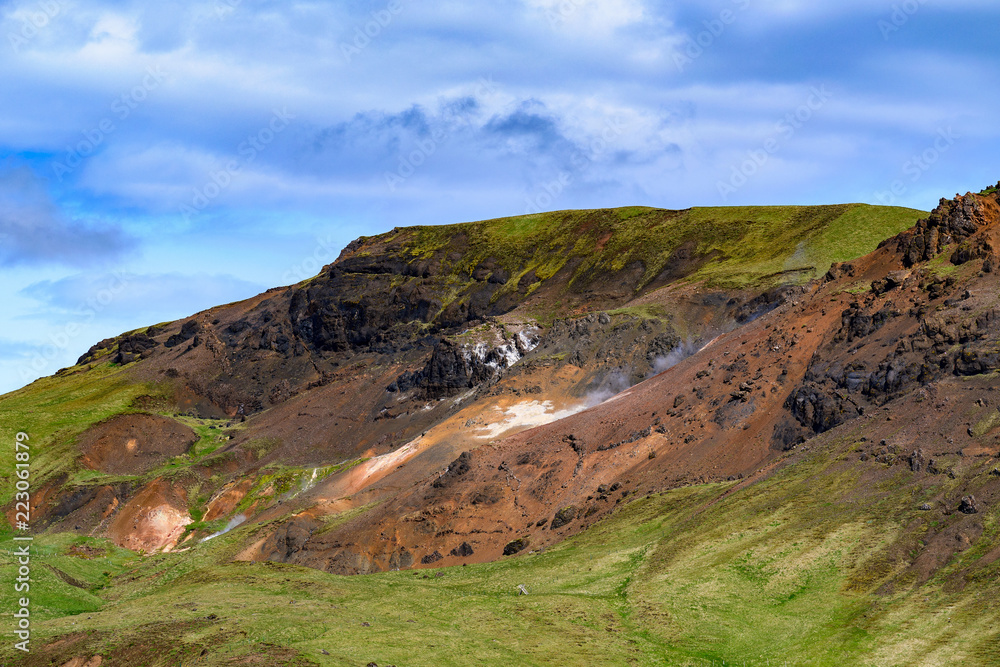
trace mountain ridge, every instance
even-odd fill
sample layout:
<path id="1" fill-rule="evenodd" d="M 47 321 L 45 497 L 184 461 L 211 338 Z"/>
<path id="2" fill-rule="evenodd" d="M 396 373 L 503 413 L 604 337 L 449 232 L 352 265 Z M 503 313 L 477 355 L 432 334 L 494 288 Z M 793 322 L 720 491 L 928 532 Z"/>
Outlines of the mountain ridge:
<path id="1" fill-rule="evenodd" d="M 304 566 L 337 574 L 363 574 L 408 587 L 401 575 L 463 564 L 481 596 L 490 586 L 478 573 L 531 571 L 554 559 L 584 567 L 572 554 L 608 531 L 632 547 L 605 547 L 636 567 L 605 564 L 597 569 L 622 588 L 627 613 L 611 625 L 634 639 L 648 663 L 667 654 L 688 665 L 699 655 L 733 661 L 770 642 L 800 656 L 835 656 L 831 643 L 803 649 L 779 630 L 786 593 L 771 589 L 790 577 L 836 582 L 814 588 L 802 583 L 803 622 L 816 629 L 832 623 L 817 595 L 845 615 L 828 641 L 856 631 L 851 642 L 888 664 L 934 663 L 941 656 L 982 656 L 996 630 L 976 623 L 965 654 L 941 624 L 932 625 L 936 643 L 897 644 L 884 620 L 863 621 L 845 611 L 853 604 L 875 611 L 882 601 L 913 620 L 920 591 L 996 618 L 984 602 L 1000 552 L 994 545 L 1000 440 L 994 395 L 1000 348 L 994 271 L 1000 223 L 997 195 L 988 190 L 941 201 L 934 211 L 899 227 L 877 239 L 863 222 L 877 207 L 802 209 L 776 207 L 755 224 L 736 210 L 568 212 L 547 220 L 507 219 L 521 226 L 517 272 L 492 255 L 498 246 L 454 236 L 483 225 L 406 229 L 356 241 L 316 278 L 92 348 L 77 368 L 0 399 L 8 406 L 32 396 L 58 408 L 88 379 L 119 383 L 115 401 L 76 438 L 71 429 L 51 438 L 51 474 L 34 507 L 49 535 L 88 534 L 161 555 L 134 567 L 154 600 L 166 594 L 154 584 L 160 566 L 213 568 L 225 580 L 237 567 Z M 784 600 L 753 607 L 761 623 L 718 635 L 711 650 L 693 649 L 706 626 L 648 591 L 689 599 L 683 589 L 663 587 L 666 575 L 703 587 L 726 582 L 759 596 Z M 724 231 L 708 230 L 701 245 L 678 233 L 668 243 L 636 249 L 636 238 L 689 215 L 677 229 L 697 228 L 710 211 Z M 868 236 L 868 253 L 835 261 L 821 250 L 850 235 Z M 168 419 L 182 454 L 163 450 L 143 413 Z M 720 561 L 703 573 L 687 569 L 677 554 L 719 553 Z M 803 529 L 832 565 L 821 572 L 802 548 Z M 635 226 L 616 247 L 613 233 L 646 215 L 660 225 Z M 533 579 L 545 606 L 564 599 L 541 579 Z M 768 528 L 739 508 L 746 503 L 786 528 Z M 726 521 L 751 527 L 737 537 L 719 534 Z M 574 261 L 572 248 L 598 247 L 602 250 Z M 720 620 L 726 597 L 707 593 Z M 164 531 L 149 515 L 176 517 Z M 774 549 L 752 535 L 773 534 Z M 634 264 L 644 251 L 658 260 Z M 647 528 L 629 527 L 640 513 Z M 560 637 L 541 633 L 568 651 Z"/>
<path id="2" fill-rule="evenodd" d="M 108 361 L 155 387 L 153 405 L 173 405 L 190 420 L 216 419 L 226 441 L 199 444 L 204 462 L 174 457 L 191 477 L 168 493 L 170 510 L 184 515 L 186 489 L 195 489 L 211 516 L 211 501 L 233 483 L 210 489 L 214 477 L 260 476 L 268 465 L 321 466 L 386 455 L 461 411 L 449 398 L 472 391 L 486 401 L 504 375 L 532 373 L 544 379 L 512 391 L 536 391 L 556 401 L 533 401 L 541 416 L 577 409 L 588 395 L 608 395 L 647 376 L 661 359 L 691 353 L 698 338 L 734 327 L 781 303 L 802 279 L 802 263 L 813 256 L 815 275 L 825 271 L 830 237 L 839 238 L 876 212 L 888 218 L 882 225 L 897 226 L 915 211 L 844 205 L 840 206 L 664 210 L 636 207 L 615 210 L 571 211 L 444 226 L 404 228 L 356 240 L 314 278 L 186 318 L 100 342 L 81 357 L 78 368 L 92 368 Z M 719 272 L 699 274 L 734 261 L 746 273 L 735 286 Z M 551 369 L 573 372 L 573 387 L 557 390 Z M 666 289 L 668 306 L 649 304 L 630 310 L 627 304 L 647 300 Z M 444 446 L 429 457 L 442 466 L 460 452 Z M 151 536 L 146 550 L 168 547 L 179 533 L 171 529 L 168 543 Z M 89 482 L 73 495 L 102 497 Z M 764 262 L 753 251 L 764 241 L 770 243 Z M 134 470 L 153 483 L 155 469 Z M 791 274 L 772 269 L 794 263 Z M 473 448 L 481 440 L 474 434 L 465 444 Z M 89 479 L 85 469 L 67 479 Z M 578 315 L 581 307 L 603 314 Z M 539 345 L 534 358 L 517 365 Z M 774 283 L 775 274 L 794 284 Z M 540 323 L 537 303 L 546 304 Z"/>

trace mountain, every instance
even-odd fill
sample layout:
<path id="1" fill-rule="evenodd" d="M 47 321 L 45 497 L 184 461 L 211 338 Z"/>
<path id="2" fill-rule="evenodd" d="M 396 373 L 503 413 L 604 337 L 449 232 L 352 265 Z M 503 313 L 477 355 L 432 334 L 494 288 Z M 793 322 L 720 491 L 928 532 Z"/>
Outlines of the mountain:
<path id="1" fill-rule="evenodd" d="M 714 660 L 753 664 L 990 664 L 998 638 L 995 583 L 1000 550 L 993 507 L 1000 489 L 996 257 L 1000 220 L 996 187 L 942 201 L 932 213 L 863 205 L 665 210 L 643 208 L 563 212 L 456 225 L 402 228 L 354 242 L 314 279 L 96 344 L 73 367 L 0 398 L 0 423 L 32 437 L 32 527 L 47 556 L 36 588 L 37 665 L 103 656 L 109 665 L 200 658 L 207 664 L 248 664 L 254 654 L 270 664 L 453 664 L 517 662 L 528 664 L 700 664 Z M 15 521 L 14 476 L 3 481 L 6 520 Z M 156 608 L 157 623 L 135 625 Z"/>

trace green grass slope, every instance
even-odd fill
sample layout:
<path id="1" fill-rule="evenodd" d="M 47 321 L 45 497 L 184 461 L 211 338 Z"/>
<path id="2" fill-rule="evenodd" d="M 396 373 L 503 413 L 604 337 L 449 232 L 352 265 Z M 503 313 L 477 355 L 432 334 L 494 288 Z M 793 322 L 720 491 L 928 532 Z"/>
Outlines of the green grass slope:
<path id="1" fill-rule="evenodd" d="M 908 469 L 887 476 L 875 466 L 861 467 L 851 455 L 861 435 L 855 426 L 821 436 L 812 455 L 791 460 L 768 478 L 739 490 L 729 483 L 688 487 L 626 503 L 608 519 L 556 547 L 483 565 L 345 577 L 285 565 L 232 563 L 233 556 L 258 527 L 240 528 L 185 552 L 140 558 L 109 546 L 106 558 L 75 563 L 72 542 L 96 543 L 88 538 L 43 537 L 44 563 L 73 576 L 77 587 L 39 567 L 35 624 L 38 650 L 24 665 L 60 664 L 77 654 L 120 656 L 139 649 L 148 657 L 135 665 L 236 664 L 262 653 L 287 651 L 277 664 L 362 665 L 369 663 L 409 665 L 1000 665 L 999 561 L 977 566 L 1000 536 L 995 507 L 982 516 L 984 532 L 969 549 L 956 555 L 923 584 L 906 573 L 925 532 L 963 517 L 922 514 L 915 505 L 929 492 Z M 71 634 L 77 648 L 40 650 L 47 639 Z M 13 567 L 6 563 L 0 571 L 0 586 L 10 588 Z M 14 655 L 5 647 L 0 660 Z M 530 595 L 517 595 L 522 584 Z"/>
<path id="2" fill-rule="evenodd" d="M 122 369 L 109 364 L 101 364 L 90 369 L 77 368 L 70 372 L 40 379 L 28 386 L 0 397 L 0 431 L 13 443 L 15 433 L 27 433 L 30 457 L 30 479 L 34 491 L 58 474 L 80 472 L 76 459 L 79 453 L 75 446 L 78 436 L 92 425 L 118 414 L 142 411 L 142 397 L 163 401 L 164 388 L 132 381 Z M 14 496 L 14 450 L 12 444 L 0 457 L 4 464 L 0 472 L 0 504 L 7 505 Z"/>
<path id="3" fill-rule="evenodd" d="M 854 204 L 824 206 L 719 207 L 676 211 L 639 207 L 604 210 L 565 211 L 452 225 L 401 228 L 372 239 L 400 242 L 411 257 L 428 257 L 462 237 L 466 243 L 460 260 L 451 268 L 457 274 L 469 274 L 483 260 L 493 257 L 521 275 L 531 270 L 542 280 L 552 277 L 574 257 L 582 261 L 573 270 L 573 281 L 582 276 L 621 270 L 639 261 L 645 269 L 640 286 L 650 283 L 662 272 L 676 249 L 686 245 L 695 255 L 712 259 L 690 278 L 722 287 L 741 287 L 805 280 L 824 274 L 832 262 L 849 260 L 874 250 L 878 243 L 909 227 L 928 213 L 911 209 Z"/>

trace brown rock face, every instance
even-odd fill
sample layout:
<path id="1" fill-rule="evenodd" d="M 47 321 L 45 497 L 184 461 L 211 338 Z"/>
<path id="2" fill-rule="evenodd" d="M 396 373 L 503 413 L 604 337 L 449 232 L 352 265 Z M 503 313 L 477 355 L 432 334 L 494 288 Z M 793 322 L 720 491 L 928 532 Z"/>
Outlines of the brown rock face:
<path id="1" fill-rule="evenodd" d="M 401 458 L 379 484 L 390 498 L 375 509 L 324 532 L 316 532 L 277 559 L 346 574 L 406 567 L 440 567 L 496 559 L 544 548 L 593 524 L 632 496 L 688 484 L 729 480 L 749 485 L 818 434 L 857 421 L 872 432 L 881 423 L 896 433 L 921 420 L 912 435 L 870 438 L 855 462 L 874 473 L 890 467 L 926 479 L 961 476 L 960 458 L 938 433 L 952 433 L 952 423 L 935 426 L 951 412 L 939 408 L 930 388 L 956 382 L 981 381 L 1000 366 L 1000 301 L 988 274 L 971 261 L 942 272 L 924 260 L 958 247 L 991 247 L 1000 233 L 1000 210 L 994 196 L 967 195 L 941 205 L 932 216 L 869 255 L 832 268 L 823 280 L 785 290 L 751 317 L 732 319 L 734 329 L 694 348 L 691 355 L 598 405 L 567 410 L 564 418 L 519 433 L 475 439 L 483 419 L 491 419 L 501 408 L 476 408 L 504 398 L 506 410 L 556 395 L 543 378 L 559 354 L 583 373 L 611 351 L 580 344 L 609 327 L 607 314 L 556 322 L 542 332 L 538 348 L 512 373 L 469 399 L 468 412 L 458 413 L 433 446 L 401 464 Z M 656 359 L 677 342 L 660 331 L 648 330 L 638 342 Z M 995 434 L 980 435 L 966 457 L 995 454 Z M 977 499 L 968 498 L 959 513 L 990 506 L 993 497 L 976 490 Z M 539 394 L 507 389 L 537 383 L 543 388 Z M 275 553 L 263 548 L 249 557 L 263 561 Z M 984 400 L 983 394 L 970 394 L 961 400 Z"/>
<path id="2" fill-rule="evenodd" d="M 92 427 L 81 436 L 79 446 L 81 453 L 80 462 L 87 468 L 113 474 L 142 474 L 176 456 L 186 453 L 197 440 L 197 435 L 190 428 L 166 417 L 146 414 L 129 414 L 115 417 Z"/>

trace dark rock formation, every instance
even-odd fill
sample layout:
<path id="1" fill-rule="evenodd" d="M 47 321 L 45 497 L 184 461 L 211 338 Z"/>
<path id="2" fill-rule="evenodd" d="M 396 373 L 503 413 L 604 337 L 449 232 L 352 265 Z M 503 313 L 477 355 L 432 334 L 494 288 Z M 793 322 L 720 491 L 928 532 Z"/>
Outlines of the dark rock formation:
<path id="1" fill-rule="evenodd" d="M 962 197 L 951 200 L 941 199 L 939 205 L 926 219 L 920 220 L 914 228 L 900 234 L 897 238 L 897 251 L 901 253 L 904 266 L 911 267 L 920 262 L 929 260 L 941 252 L 949 244 L 963 241 L 978 231 L 986 222 L 981 205 L 976 195 L 969 193 Z"/>
<path id="2" fill-rule="evenodd" d="M 183 324 L 179 333 L 170 336 L 164 344 L 168 348 L 175 347 L 195 337 L 202 329 L 201 324 L 196 320 L 189 320 Z"/>
<path id="3" fill-rule="evenodd" d="M 976 514 L 980 511 L 975 497 L 970 495 L 971 496 L 966 496 L 961 499 L 958 511 L 964 514 Z"/>
<path id="4" fill-rule="evenodd" d="M 792 414 L 799 423 L 816 433 L 820 433 L 831 429 L 857 414 L 857 409 L 844 400 L 839 394 L 829 393 L 818 387 L 807 385 L 797 389 L 786 399 L 785 406 Z M 782 437 L 787 444 L 789 440 L 783 432 Z"/>
<path id="5" fill-rule="evenodd" d="M 447 470 L 432 483 L 433 488 L 445 488 L 458 478 L 466 474 L 471 468 L 472 454 L 468 451 L 461 453 L 458 458 L 449 465 Z"/>
<path id="6" fill-rule="evenodd" d="M 869 316 L 856 301 L 847 309 L 842 312 L 842 326 L 837 335 L 837 340 L 845 340 L 849 342 L 868 336 L 878 331 L 890 318 L 897 317 L 902 313 L 890 308 L 884 308 Z"/>
<path id="7" fill-rule="evenodd" d="M 119 340 L 118 351 L 113 359 L 113 363 L 124 365 L 148 356 L 159 344 L 158 342 L 148 335 L 140 333 L 123 337 Z"/>
<path id="8" fill-rule="evenodd" d="M 468 557 L 473 555 L 474 551 L 471 545 L 467 542 L 463 542 L 462 544 L 454 548 L 450 551 L 450 555 L 457 557 Z"/>
<path id="9" fill-rule="evenodd" d="M 551 529 L 557 529 L 573 521 L 576 517 L 578 512 L 576 507 L 571 505 L 563 508 L 556 513 L 552 520 L 551 525 Z"/>
<path id="10" fill-rule="evenodd" d="M 304 517 L 296 517 L 280 526 L 277 530 L 268 537 L 261 550 L 268 561 L 287 562 L 296 553 L 300 551 L 306 543 L 313 532 L 319 527 L 319 523 L 314 520 Z"/>
<path id="11" fill-rule="evenodd" d="M 994 350 L 985 350 L 981 351 L 964 347 L 954 360 L 954 374 L 961 376 L 970 376 L 990 373 L 1000 368 L 1000 351 Z"/>
<path id="12" fill-rule="evenodd" d="M 537 335 L 521 333 L 492 346 L 488 346 L 484 343 L 464 344 L 447 339 L 439 340 L 424 368 L 418 371 L 406 371 L 386 388 L 391 393 L 408 391 L 414 388 L 422 388 L 425 398 L 438 398 L 452 395 L 467 389 L 494 382 L 502 376 L 504 371 L 519 360 L 537 344 Z"/>
<path id="13" fill-rule="evenodd" d="M 505 545 L 503 552 L 503 556 L 509 556 L 520 552 L 527 548 L 529 542 L 527 538 L 518 538 Z"/>

